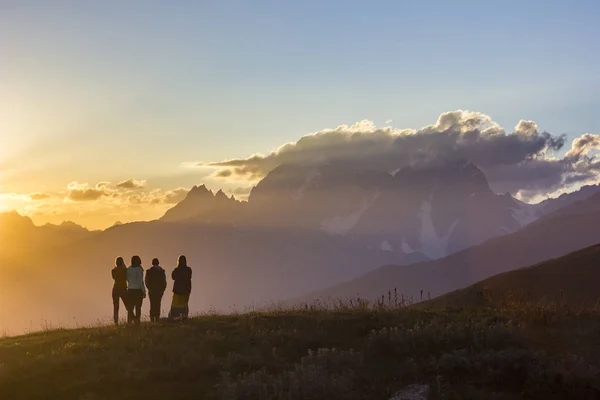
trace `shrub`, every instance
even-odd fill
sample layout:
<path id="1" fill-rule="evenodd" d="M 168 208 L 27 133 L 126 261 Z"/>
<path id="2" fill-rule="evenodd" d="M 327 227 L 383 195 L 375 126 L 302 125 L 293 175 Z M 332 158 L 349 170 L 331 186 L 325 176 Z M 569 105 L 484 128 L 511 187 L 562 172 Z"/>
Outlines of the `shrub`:
<path id="1" fill-rule="evenodd" d="M 228 373 L 223 373 L 222 382 L 216 387 L 219 397 L 226 400 L 247 399 L 267 400 L 272 399 L 307 400 L 314 399 L 333 398 L 345 400 L 351 400 L 359 398 L 354 386 L 355 369 L 362 365 L 362 356 L 352 350 L 320 349 L 315 352 L 311 351 L 289 370 L 282 372 L 275 372 L 271 373 L 265 368 L 253 372 L 240 375 L 234 378 Z"/>

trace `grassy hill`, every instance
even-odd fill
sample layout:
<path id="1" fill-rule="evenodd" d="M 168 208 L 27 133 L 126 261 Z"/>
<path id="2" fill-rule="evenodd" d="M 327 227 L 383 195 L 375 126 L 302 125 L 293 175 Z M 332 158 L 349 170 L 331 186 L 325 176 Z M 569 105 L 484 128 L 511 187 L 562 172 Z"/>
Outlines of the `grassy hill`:
<path id="1" fill-rule="evenodd" d="M 439 305 L 452 305 L 495 304 L 499 305 L 509 302 L 552 304 L 576 308 L 596 306 L 600 298 L 600 243 L 564 256 L 542 262 L 529 267 L 496 275 L 463 289 L 458 290 L 431 301 Z"/>
<path id="2" fill-rule="evenodd" d="M 425 309 L 421 307 L 403 307 L 371 306 L 361 303 L 332 311 L 301 309 L 225 316 L 207 315 L 193 319 L 184 324 L 161 324 L 136 327 L 107 327 L 46 331 L 23 336 L 0 339 L 0 391 L 2 399 L 299 399 L 387 399 L 397 390 L 414 383 L 425 383 L 431 386 L 431 399 L 594 399 L 600 397 L 600 345 L 599 315 L 592 311 L 580 312 L 534 308 Z"/>

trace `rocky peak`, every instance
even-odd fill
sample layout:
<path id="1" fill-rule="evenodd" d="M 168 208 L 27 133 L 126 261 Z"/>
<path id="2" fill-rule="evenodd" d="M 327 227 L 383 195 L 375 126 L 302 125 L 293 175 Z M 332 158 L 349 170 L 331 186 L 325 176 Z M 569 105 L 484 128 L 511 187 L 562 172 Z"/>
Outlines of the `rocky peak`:
<path id="1" fill-rule="evenodd" d="M 201 186 L 198 186 L 194 185 L 187 195 L 187 197 L 200 197 L 213 196 L 213 192 L 207 188 L 203 183 Z"/>
<path id="2" fill-rule="evenodd" d="M 224 192 L 220 189 L 219 189 L 215 195 L 215 198 L 219 200 L 223 200 L 227 201 L 230 200 Z"/>
<path id="3" fill-rule="evenodd" d="M 161 219 L 167 221 L 182 221 L 192 219 L 206 221 L 212 221 L 222 217 L 226 219 L 230 218 L 229 214 L 236 213 L 232 208 L 240 204 L 233 196 L 230 199 L 221 189 L 214 193 L 204 185 L 200 186 L 194 186 L 183 200 L 167 211 Z"/>

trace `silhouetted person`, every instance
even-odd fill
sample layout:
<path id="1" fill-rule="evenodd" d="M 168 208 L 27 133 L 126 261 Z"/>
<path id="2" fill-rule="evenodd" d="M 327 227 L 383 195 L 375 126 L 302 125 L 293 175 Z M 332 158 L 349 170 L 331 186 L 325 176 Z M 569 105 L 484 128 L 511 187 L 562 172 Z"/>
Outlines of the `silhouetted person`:
<path id="1" fill-rule="evenodd" d="M 174 280 L 173 289 L 173 297 L 169 315 L 169 319 L 180 319 L 184 320 L 188 318 L 189 310 L 188 303 L 191 292 L 192 284 L 191 280 L 192 276 L 192 269 L 187 264 L 186 256 L 181 255 L 178 259 L 177 267 L 172 271 L 172 279 Z"/>
<path id="2" fill-rule="evenodd" d="M 120 299 L 123 303 L 126 310 L 128 310 L 127 293 L 127 268 L 122 257 L 117 257 L 115 261 L 115 266 L 112 270 L 112 278 L 114 281 L 112 292 L 113 308 L 113 317 L 115 325 L 118 325 Z"/>
<path id="3" fill-rule="evenodd" d="M 128 323 L 134 322 L 136 324 L 140 324 L 141 312 L 141 308 L 143 300 L 146 296 L 146 291 L 144 283 L 144 271 L 141 264 L 141 260 L 139 256 L 133 256 L 131 260 L 131 266 L 127 270 L 127 279 L 128 287 L 127 291 L 128 295 L 129 310 L 128 317 Z"/>
<path id="4" fill-rule="evenodd" d="M 161 306 L 161 302 L 164 292 L 166 289 L 167 283 L 165 270 L 159 265 L 159 260 L 155 257 L 152 261 L 152 267 L 146 272 L 145 283 L 148 290 L 148 294 L 150 302 L 150 320 L 153 322 L 158 322 L 160 318 Z"/>

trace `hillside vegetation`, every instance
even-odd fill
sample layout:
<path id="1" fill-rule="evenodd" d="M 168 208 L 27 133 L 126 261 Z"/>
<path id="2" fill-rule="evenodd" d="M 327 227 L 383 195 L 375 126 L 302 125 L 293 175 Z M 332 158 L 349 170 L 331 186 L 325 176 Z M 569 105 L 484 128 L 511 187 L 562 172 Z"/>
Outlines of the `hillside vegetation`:
<path id="1" fill-rule="evenodd" d="M 307 308 L 235 315 L 203 315 L 182 324 L 144 324 L 139 327 L 101 327 L 71 330 L 50 330 L 24 336 L 0 339 L 0 391 L 3 399 L 386 399 L 397 390 L 414 383 L 430 384 L 432 399 L 592 399 L 600 397 L 600 333 L 599 314 L 593 310 L 572 311 L 560 308 L 529 307 L 429 309 L 354 302 L 330 311 Z"/>
<path id="2" fill-rule="evenodd" d="M 478 304 L 502 306 L 509 303 L 556 305 L 574 308 L 591 307 L 598 305 L 600 294 L 600 243 L 571 253 L 564 256 L 542 262 L 529 267 L 496 275 L 465 288 L 430 301 L 434 304 L 458 306 Z"/>

